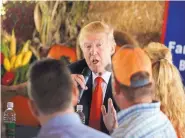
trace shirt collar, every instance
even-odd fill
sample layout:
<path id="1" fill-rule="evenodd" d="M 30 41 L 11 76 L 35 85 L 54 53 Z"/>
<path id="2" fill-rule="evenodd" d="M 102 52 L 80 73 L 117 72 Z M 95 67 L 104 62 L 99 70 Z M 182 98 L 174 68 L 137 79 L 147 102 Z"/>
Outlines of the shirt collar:
<path id="1" fill-rule="evenodd" d="M 105 83 L 108 84 L 111 74 L 112 73 L 107 71 L 103 73 L 100 77 L 102 77 Z M 92 72 L 93 82 L 94 83 L 96 78 L 100 76 L 98 75 L 100 74 Z"/>
<path id="2" fill-rule="evenodd" d="M 42 126 L 42 129 L 45 129 L 52 126 L 59 126 L 57 125 L 61 126 L 70 125 L 77 124 L 81 123 L 81 121 L 77 113 L 68 113 L 70 114 L 60 115 L 56 116 L 48 121 L 47 123 Z"/>
<path id="3" fill-rule="evenodd" d="M 138 112 L 136 113 L 140 112 L 143 113 L 145 111 L 153 113 L 155 112 L 155 113 L 160 111 L 160 102 L 151 102 L 153 103 L 148 103 L 138 104 L 128 108 L 120 111 L 117 116 L 119 125 L 124 121 L 122 120 L 124 120 L 132 114 Z"/>

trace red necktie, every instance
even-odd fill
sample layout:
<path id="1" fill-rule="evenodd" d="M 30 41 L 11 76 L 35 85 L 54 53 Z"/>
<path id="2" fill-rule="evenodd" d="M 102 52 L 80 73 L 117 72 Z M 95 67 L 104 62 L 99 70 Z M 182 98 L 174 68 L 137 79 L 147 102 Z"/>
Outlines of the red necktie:
<path id="1" fill-rule="evenodd" d="M 100 124 L 101 114 L 101 110 L 102 100 L 103 94 L 102 90 L 101 85 L 103 81 L 104 80 L 100 77 L 97 77 L 96 80 L 96 86 L 92 96 L 92 100 L 91 104 L 90 115 L 89 126 L 98 130 L 100 130 Z"/>

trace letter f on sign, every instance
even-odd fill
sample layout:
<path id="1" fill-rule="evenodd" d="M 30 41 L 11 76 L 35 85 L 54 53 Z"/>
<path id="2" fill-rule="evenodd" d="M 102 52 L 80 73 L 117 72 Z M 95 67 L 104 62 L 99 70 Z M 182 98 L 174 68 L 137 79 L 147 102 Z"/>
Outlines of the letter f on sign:
<path id="1" fill-rule="evenodd" d="M 176 42 L 174 41 L 169 41 L 168 49 L 169 48 L 172 52 L 172 49 L 175 49 Z"/>

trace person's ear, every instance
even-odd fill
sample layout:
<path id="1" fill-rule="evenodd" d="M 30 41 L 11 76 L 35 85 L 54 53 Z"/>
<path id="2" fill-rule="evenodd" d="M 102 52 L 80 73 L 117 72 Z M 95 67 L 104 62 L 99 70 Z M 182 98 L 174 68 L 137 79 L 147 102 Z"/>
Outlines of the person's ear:
<path id="1" fill-rule="evenodd" d="M 115 93 L 118 94 L 120 93 L 120 88 L 118 84 L 119 83 L 114 82 L 114 85 Z"/>
<path id="2" fill-rule="evenodd" d="M 114 95 L 118 95 L 120 93 L 120 89 L 119 85 L 116 81 L 114 77 L 112 79 L 112 83 Z"/>
<path id="3" fill-rule="evenodd" d="M 38 117 L 39 116 L 39 112 L 35 103 L 33 100 L 29 100 L 28 103 L 30 109 L 33 115 L 33 116 Z"/>
<path id="4" fill-rule="evenodd" d="M 79 92 L 78 88 L 76 87 L 78 86 L 73 85 L 72 98 L 72 102 L 73 106 L 76 106 L 78 102 Z"/>
<path id="5" fill-rule="evenodd" d="M 115 53 L 116 47 L 117 46 L 112 46 L 111 51 L 111 55 L 113 55 Z"/>

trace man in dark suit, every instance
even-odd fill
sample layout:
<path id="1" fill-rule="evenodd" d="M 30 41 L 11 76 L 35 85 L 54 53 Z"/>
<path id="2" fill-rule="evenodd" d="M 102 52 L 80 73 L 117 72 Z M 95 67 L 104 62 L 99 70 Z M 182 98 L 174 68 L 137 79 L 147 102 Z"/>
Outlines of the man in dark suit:
<path id="1" fill-rule="evenodd" d="M 97 21 L 90 23 L 83 28 L 82 29 L 79 35 L 79 43 L 85 59 L 81 60 L 69 65 L 69 68 L 72 74 L 71 76 L 76 83 L 81 86 L 81 88 L 85 90 L 80 100 L 79 104 L 83 105 L 83 111 L 85 115 L 86 119 L 85 121 L 86 125 L 88 125 L 96 129 L 106 133 L 108 134 L 109 133 L 105 126 L 103 122 L 101 111 L 102 104 L 103 105 L 105 105 L 106 109 L 108 104 L 109 98 L 113 99 L 112 93 L 111 80 L 111 70 L 109 70 L 109 66 L 111 65 L 111 56 L 114 54 L 116 45 L 114 40 L 113 31 L 110 27 L 102 22 L 98 21 Z M 91 70 L 91 74 L 88 80 L 87 84 L 85 84 L 85 80 L 83 76 L 81 74 L 84 68 L 85 68 L 87 67 Z M 119 110 L 114 101 L 113 102 L 114 107 L 117 111 Z"/>

